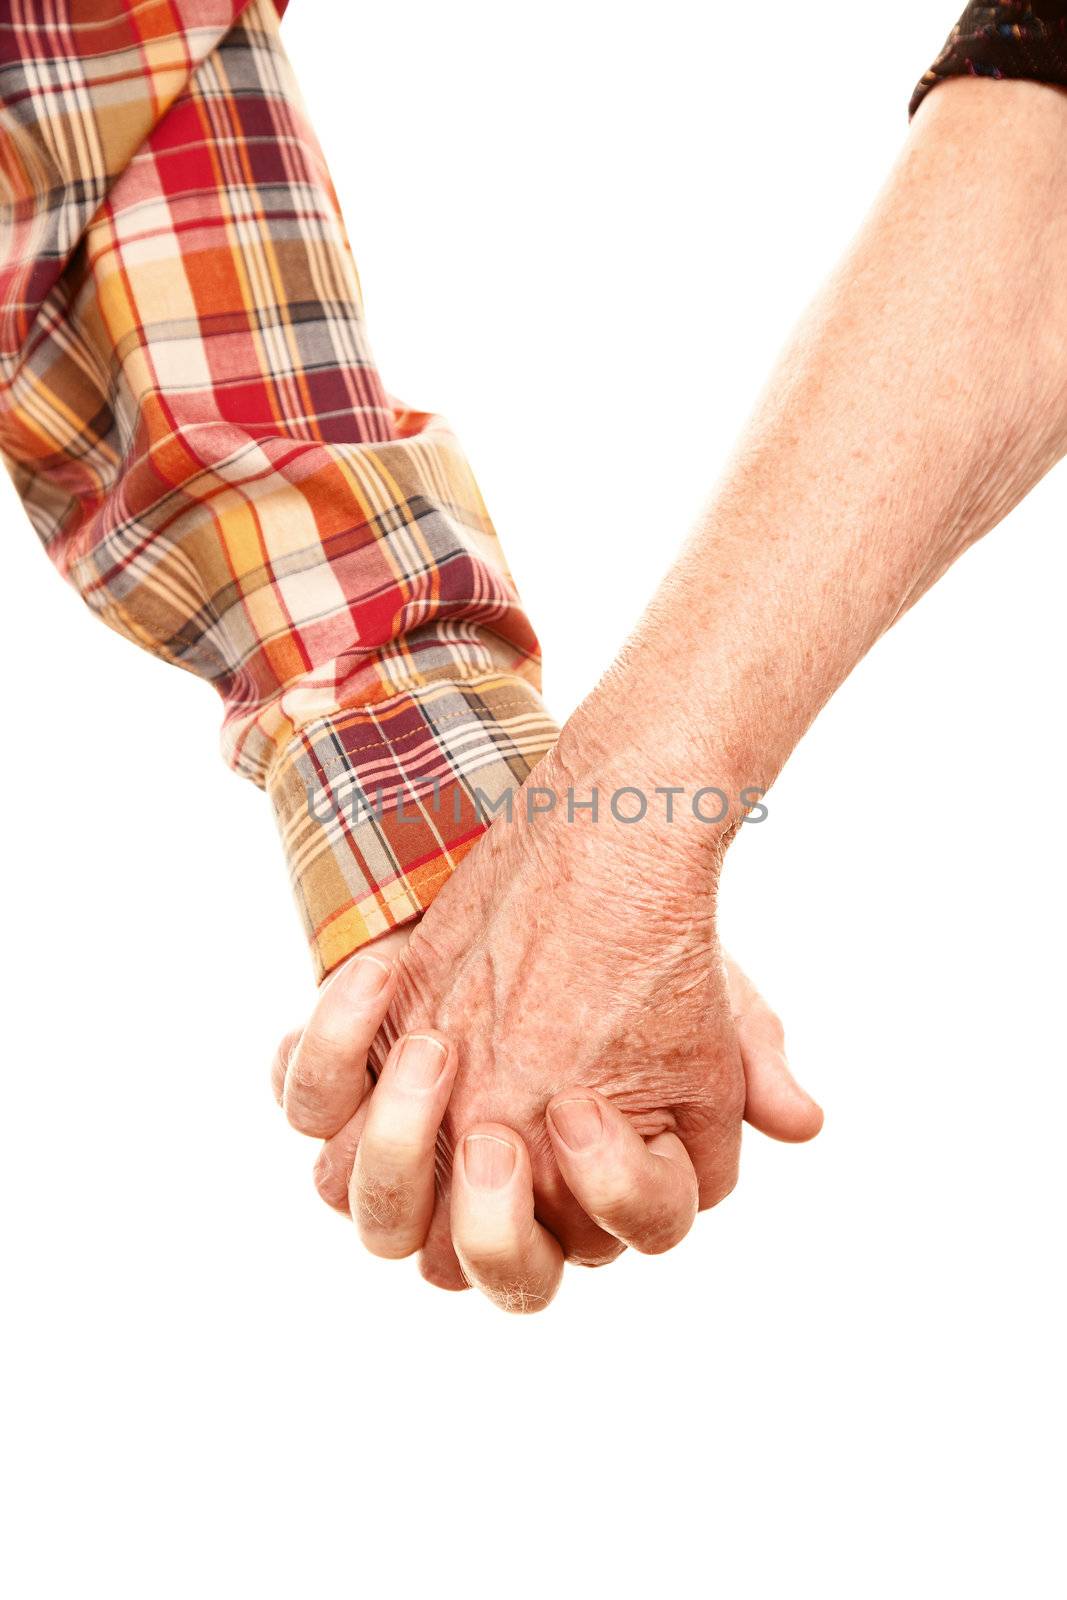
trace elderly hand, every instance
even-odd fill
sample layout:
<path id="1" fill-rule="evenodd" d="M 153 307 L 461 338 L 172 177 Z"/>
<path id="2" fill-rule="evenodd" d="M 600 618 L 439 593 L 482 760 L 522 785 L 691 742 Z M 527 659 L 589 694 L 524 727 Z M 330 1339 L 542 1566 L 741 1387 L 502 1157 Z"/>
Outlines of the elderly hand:
<path id="1" fill-rule="evenodd" d="M 779 1024 L 738 969 L 720 958 L 714 927 L 714 898 L 724 838 L 712 829 L 621 823 L 607 811 L 566 813 L 566 789 L 613 791 L 614 775 L 577 766 L 571 739 L 541 764 L 529 782 L 562 797 L 554 809 L 529 821 L 520 803 L 513 820 L 499 819 L 442 892 L 396 962 L 397 935 L 352 958 L 325 986 L 308 1027 L 280 1051 L 274 1077 L 294 1126 L 329 1138 L 318 1168 L 319 1187 L 331 1204 L 350 1207 L 366 1244 L 379 1255 L 402 1256 L 421 1248 L 423 1272 L 444 1287 L 475 1283 L 508 1309 L 535 1310 L 555 1292 L 563 1256 L 592 1265 L 611 1260 L 625 1243 L 647 1252 L 668 1249 L 687 1233 L 698 1207 L 714 1205 L 735 1183 L 742 1116 L 776 1137 L 805 1140 L 818 1131 L 822 1113 L 787 1074 Z M 374 1088 L 367 1066 L 385 1036 L 397 1037 Z"/>

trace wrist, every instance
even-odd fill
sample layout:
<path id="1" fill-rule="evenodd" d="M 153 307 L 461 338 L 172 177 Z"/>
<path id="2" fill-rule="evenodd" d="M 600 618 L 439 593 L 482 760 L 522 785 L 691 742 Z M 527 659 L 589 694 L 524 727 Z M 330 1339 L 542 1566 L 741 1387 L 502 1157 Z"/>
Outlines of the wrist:
<path id="1" fill-rule="evenodd" d="M 550 758 L 551 769 L 543 779 L 560 789 L 556 804 L 574 814 L 590 807 L 596 794 L 597 820 L 632 834 L 635 845 L 646 840 L 656 852 L 689 855 L 703 865 L 720 858 L 749 811 L 757 806 L 767 785 L 755 774 L 739 767 L 716 737 L 715 719 L 672 691 L 665 691 L 666 677 L 655 675 L 656 691 L 650 693 L 641 652 L 636 646 L 571 715 Z"/>

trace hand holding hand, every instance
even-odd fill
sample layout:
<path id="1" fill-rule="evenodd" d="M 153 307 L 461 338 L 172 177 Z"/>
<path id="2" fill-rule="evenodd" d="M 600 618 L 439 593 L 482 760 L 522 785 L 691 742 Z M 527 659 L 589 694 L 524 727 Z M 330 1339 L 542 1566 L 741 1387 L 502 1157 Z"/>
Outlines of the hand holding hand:
<path id="1" fill-rule="evenodd" d="M 663 836 L 579 812 L 526 819 L 498 822 L 462 866 L 412 937 L 396 971 L 382 968 L 383 942 L 355 958 L 327 985 L 284 1075 L 282 1053 L 277 1070 L 291 1120 L 304 1131 L 330 1135 L 319 1166 L 319 1186 L 332 1203 L 350 1205 L 366 1243 L 380 1255 L 405 1255 L 422 1245 L 425 1275 L 449 1288 L 475 1282 L 503 1303 L 528 1310 L 546 1302 L 558 1281 L 562 1253 L 589 1264 L 611 1260 L 625 1242 L 649 1251 L 667 1249 L 687 1232 L 697 1206 L 714 1204 L 735 1182 L 742 1114 L 774 1136 L 797 1139 L 817 1133 L 822 1114 L 790 1078 L 781 1051 L 781 1028 L 742 974 L 719 957 L 713 920 L 717 857 Z M 388 1034 L 403 1031 L 372 1094 L 366 1059 L 385 1014 Z M 540 786 L 563 794 L 577 774 L 551 755 L 535 774 Z M 370 998 L 360 994 L 372 962 L 382 983 Z M 436 1192 L 430 1159 L 441 1124 Z"/>

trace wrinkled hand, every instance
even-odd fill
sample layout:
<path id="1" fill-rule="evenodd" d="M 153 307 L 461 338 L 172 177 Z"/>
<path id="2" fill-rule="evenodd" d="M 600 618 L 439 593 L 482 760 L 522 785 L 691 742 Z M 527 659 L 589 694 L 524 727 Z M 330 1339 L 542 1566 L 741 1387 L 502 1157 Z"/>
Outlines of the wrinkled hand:
<path id="1" fill-rule="evenodd" d="M 498 820 L 435 902 L 376 996 L 377 1012 L 389 1011 L 378 1043 L 403 1031 L 455 1043 L 424 1104 L 423 1150 L 442 1116 L 436 1192 L 424 1184 L 415 1204 L 408 1173 L 367 1172 L 366 1145 L 381 1103 L 383 1120 L 398 1090 L 400 1055 L 390 1056 L 377 1091 L 345 1042 L 356 1034 L 350 979 L 375 953 L 356 957 L 325 989 L 311 1025 L 290 1059 L 284 1097 L 291 1122 L 328 1138 L 319 1184 L 334 1201 L 347 1160 L 358 1145 L 349 1199 L 368 1245 L 384 1254 L 407 1254 L 425 1238 L 422 1271 L 444 1287 L 474 1282 L 506 1304 L 543 1303 L 558 1276 L 558 1252 L 589 1265 L 610 1260 L 627 1242 L 643 1250 L 666 1250 L 687 1232 L 697 1208 L 716 1204 L 736 1181 L 742 1115 L 775 1136 L 800 1140 L 817 1133 L 822 1114 L 788 1076 L 777 1023 L 735 968 L 730 974 L 717 945 L 713 913 L 721 850 L 695 845 L 691 836 L 556 808 L 529 821 L 519 804 L 513 821 Z M 556 793 L 585 792 L 590 773 L 567 763 L 557 746 L 530 781 Z M 483 1169 L 500 1179 L 508 1167 L 507 1181 L 488 1189 L 474 1181 Z M 399 1210 L 407 1217 L 401 1236 L 381 1219 Z M 491 1210 L 494 1220 L 481 1231 L 471 1219 Z"/>

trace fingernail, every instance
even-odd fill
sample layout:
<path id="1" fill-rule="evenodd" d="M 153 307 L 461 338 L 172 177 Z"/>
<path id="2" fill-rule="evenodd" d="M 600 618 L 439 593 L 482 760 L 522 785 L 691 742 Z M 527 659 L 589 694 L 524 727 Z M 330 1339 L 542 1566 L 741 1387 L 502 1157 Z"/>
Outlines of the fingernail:
<path id="1" fill-rule="evenodd" d="M 554 1129 L 565 1144 L 572 1150 L 578 1151 L 588 1148 L 600 1139 L 602 1132 L 602 1119 L 600 1109 L 596 1101 L 586 1098 L 574 1098 L 552 1105 L 548 1113 Z"/>
<path id="2" fill-rule="evenodd" d="M 350 975 L 349 989 L 353 998 L 369 1000 L 382 991 L 391 973 L 391 968 L 377 958 L 368 955 L 356 958 L 349 969 Z"/>
<path id="3" fill-rule="evenodd" d="M 511 1143 L 488 1135 L 468 1135 L 464 1141 L 464 1169 L 467 1180 L 473 1187 L 484 1190 L 496 1190 L 504 1187 L 512 1176 L 515 1165 L 515 1148 Z"/>
<path id="4" fill-rule="evenodd" d="M 401 1047 L 396 1064 L 397 1076 L 402 1083 L 409 1087 L 423 1090 L 432 1088 L 438 1081 L 444 1068 L 448 1052 L 440 1040 L 425 1034 L 412 1034 L 407 1037 Z"/>

